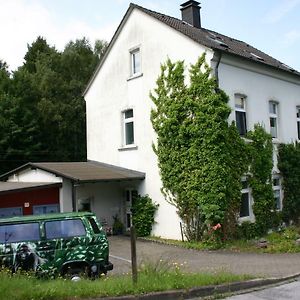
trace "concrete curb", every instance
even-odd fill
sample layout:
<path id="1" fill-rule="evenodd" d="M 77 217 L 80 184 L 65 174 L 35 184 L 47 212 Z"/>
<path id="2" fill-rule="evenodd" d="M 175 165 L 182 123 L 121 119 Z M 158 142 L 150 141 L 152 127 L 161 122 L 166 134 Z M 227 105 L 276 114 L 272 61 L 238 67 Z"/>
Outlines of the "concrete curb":
<path id="1" fill-rule="evenodd" d="M 295 279 L 295 278 L 300 277 L 300 272 L 289 276 L 278 278 L 256 279 L 247 281 L 211 286 L 196 287 L 185 290 L 184 289 L 176 290 L 172 290 L 160 292 L 154 292 L 146 294 L 140 295 L 132 295 L 112 297 L 107 297 L 91 298 L 88 300 L 101 300 L 99 299 L 108 300 L 178 300 L 187 299 L 197 297 L 204 297 L 213 296 L 247 290 L 260 288 Z"/>

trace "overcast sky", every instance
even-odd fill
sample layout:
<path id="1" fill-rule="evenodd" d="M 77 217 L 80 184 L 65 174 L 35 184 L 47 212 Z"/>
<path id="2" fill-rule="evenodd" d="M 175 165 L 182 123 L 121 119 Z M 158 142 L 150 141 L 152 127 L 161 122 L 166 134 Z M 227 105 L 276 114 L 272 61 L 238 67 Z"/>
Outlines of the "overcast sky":
<path id="1" fill-rule="evenodd" d="M 43 36 L 51 46 L 55 45 L 57 49 L 62 50 L 68 41 L 85 36 L 92 42 L 96 39 L 104 39 L 109 41 L 126 11 L 131 1 L 124 0 L 0 0 L 0 58 L 9 64 L 10 69 L 14 70 L 23 63 L 23 58 L 27 49 L 27 44 L 31 44 L 39 35 Z M 244 41 L 300 71 L 300 0 L 201 0 L 201 18 L 202 26 Z M 181 14 L 179 9 L 184 0 L 135 0 L 134 3 L 159 12 L 179 18 Z"/>

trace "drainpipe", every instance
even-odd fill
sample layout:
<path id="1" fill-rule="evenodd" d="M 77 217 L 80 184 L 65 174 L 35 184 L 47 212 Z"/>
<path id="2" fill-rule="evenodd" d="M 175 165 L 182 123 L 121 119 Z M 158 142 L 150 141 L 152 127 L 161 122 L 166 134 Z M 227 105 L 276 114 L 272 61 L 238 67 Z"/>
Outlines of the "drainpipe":
<path id="1" fill-rule="evenodd" d="M 214 70 L 215 72 L 215 76 L 217 85 L 219 88 L 219 70 L 218 70 L 220 62 L 222 57 L 222 53 L 218 51 L 216 51 L 214 56 L 213 59 L 215 62 L 216 60 L 216 65 Z"/>
<path id="2" fill-rule="evenodd" d="M 71 181 L 72 189 L 72 210 L 73 212 L 77 212 L 77 208 L 76 193 L 76 189 L 75 182 L 73 181 Z"/>

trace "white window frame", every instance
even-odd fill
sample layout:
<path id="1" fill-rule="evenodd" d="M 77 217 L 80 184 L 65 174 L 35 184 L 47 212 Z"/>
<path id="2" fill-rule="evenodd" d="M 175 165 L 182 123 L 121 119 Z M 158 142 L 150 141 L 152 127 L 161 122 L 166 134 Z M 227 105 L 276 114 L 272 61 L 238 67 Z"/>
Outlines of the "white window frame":
<path id="1" fill-rule="evenodd" d="M 137 190 L 134 188 L 127 188 L 125 191 L 125 226 L 126 230 L 129 230 L 132 225 L 132 213 L 133 195 L 134 193 L 138 194 Z M 129 223 L 131 224 L 128 224 L 128 217 L 129 219 Z M 130 197 L 127 197 L 128 196 Z"/>
<path id="2" fill-rule="evenodd" d="M 122 111 L 122 118 L 123 126 L 122 124 L 123 130 L 123 145 L 124 147 L 129 146 L 135 145 L 135 127 L 134 116 L 134 112 L 133 108 L 129 108 L 127 109 Z M 127 137 L 126 124 L 133 122 L 133 142 L 131 143 L 127 143 Z M 128 111 L 132 111 L 132 117 L 126 118 L 126 112 L 130 112 Z"/>
<path id="3" fill-rule="evenodd" d="M 234 95 L 234 100 L 235 112 L 240 112 L 244 114 L 245 122 L 245 132 L 246 133 L 242 134 L 239 132 L 241 136 L 242 136 L 246 135 L 248 128 L 247 121 L 246 100 L 247 96 L 242 94 L 237 93 L 235 94 Z M 237 107 L 236 103 L 236 99 L 241 99 L 243 104 L 242 107 Z M 235 119 L 237 125 L 237 120 L 236 115 L 235 113 Z"/>
<path id="4" fill-rule="evenodd" d="M 279 135 L 279 113 L 278 115 L 279 107 L 279 103 L 273 100 L 271 100 L 268 102 L 269 108 L 269 116 L 270 130 L 270 134 L 271 134 L 273 139 L 277 139 Z M 275 121 L 275 127 L 271 127 L 271 119 L 274 119 Z M 270 109 L 271 105 L 275 105 L 275 112 L 271 111 Z M 275 128 L 273 132 L 272 128 Z"/>
<path id="5" fill-rule="evenodd" d="M 247 220 L 251 219 L 251 190 L 248 183 L 247 183 L 247 187 L 242 189 L 241 192 L 241 202 L 242 200 L 242 195 L 244 194 L 248 194 L 248 208 L 249 214 L 246 216 L 240 216 L 240 211 L 239 214 L 239 218 L 242 220 Z M 242 183 L 247 181 L 247 178 L 242 178 Z"/>
<path id="6" fill-rule="evenodd" d="M 297 137 L 299 141 L 300 139 L 300 106 L 297 106 L 296 109 L 297 125 Z"/>
<path id="7" fill-rule="evenodd" d="M 279 206 L 280 206 L 278 209 L 275 202 L 276 210 L 281 211 L 282 209 L 282 189 L 281 178 L 279 174 L 276 174 L 272 176 L 272 186 L 274 197 L 274 202 L 275 200 L 275 193 L 279 191 Z M 274 185 L 274 180 L 278 180 L 278 183 L 280 184 Z"/>
<path id="8" fill-rule="evenodd" d="M 141 74 L 141 52 L 140 47 L 136 47 L 136 48 L 130 50 L 130 58 L 131 70 L 131 74 L 130 74 L 133 78 L 133 76 L 137 76 Z M 139 60 L 139 67 L 137 70 L 136 59 L 137 57 Z"/>

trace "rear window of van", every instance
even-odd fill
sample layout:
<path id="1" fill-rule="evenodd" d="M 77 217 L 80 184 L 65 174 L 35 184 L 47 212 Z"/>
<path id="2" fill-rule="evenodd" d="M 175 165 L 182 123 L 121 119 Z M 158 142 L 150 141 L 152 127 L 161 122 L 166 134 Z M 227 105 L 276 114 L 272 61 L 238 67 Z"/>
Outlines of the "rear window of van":
<path id="1" fill-rule="evenodd" d="M 6 224 L 0 225 L 0 243 L 9 243 L 27 241 L 33 241 L 40 240 L 40 238 L 39 223 L 24 223 L 20 224 Z"/>
<path id="2" fill-rule="evenodd" d="M 72 237 L 77 236 L 82 236 L 86 234 L 86 231 L 82 222 L 82 220 L 78 219 L 72 219 L 70 220 L 61 220 L 49 221 L 45 222 L 45 230 L 47 239 L 64 238 Z"/>

